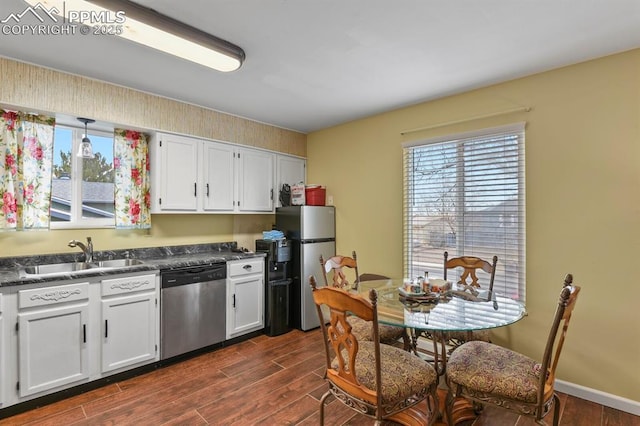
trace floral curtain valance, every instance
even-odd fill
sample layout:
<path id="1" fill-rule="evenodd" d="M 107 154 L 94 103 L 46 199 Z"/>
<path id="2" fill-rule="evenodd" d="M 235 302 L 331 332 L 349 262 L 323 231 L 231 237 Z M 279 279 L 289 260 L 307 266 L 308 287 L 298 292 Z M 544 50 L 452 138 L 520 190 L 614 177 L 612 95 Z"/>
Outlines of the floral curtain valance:
<path id="1" fill-rule="evenodd" d="M 55 121 L 52 117 L 0 110 L 0 230 L 45 229 L 49 227 L 53 149 L 53 140 Z"/>
<path id="2" fill-rule="evenodd" d="M 147 139 L 145 135 L 136 131 L 115 129 L 114 134 L 115 203 L 116 229 L 146 229 L 151 227 L 150 202 L 150 192 L 149 156 Z"/>

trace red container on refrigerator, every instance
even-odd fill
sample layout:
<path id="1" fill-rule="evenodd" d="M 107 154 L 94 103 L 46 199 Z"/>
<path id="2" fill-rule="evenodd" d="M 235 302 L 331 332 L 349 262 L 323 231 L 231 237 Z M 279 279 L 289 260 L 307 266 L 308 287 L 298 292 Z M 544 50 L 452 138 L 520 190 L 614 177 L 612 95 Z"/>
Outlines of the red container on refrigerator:
<path id="1" fill-rule="evenodd" d="M 305 204 L 313 206 L 325 206 L 326 188 L 318 185 L 309 185 L 305 187 Z"/>

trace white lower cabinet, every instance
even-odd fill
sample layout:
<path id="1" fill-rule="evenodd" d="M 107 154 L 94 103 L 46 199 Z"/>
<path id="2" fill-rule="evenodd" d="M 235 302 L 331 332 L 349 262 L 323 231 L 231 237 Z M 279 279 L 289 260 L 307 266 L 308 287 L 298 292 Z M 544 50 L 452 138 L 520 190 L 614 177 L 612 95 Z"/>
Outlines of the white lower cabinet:
<path id="1" fill-rule="evenodd" d="M 48 285 L 29 284 L 0 293 L 0 403 L 3 408 L 159 360 L 159 278 L 157 273 L 140 272 L 111 276 L 53 282 Z"/>
<path id="2" fill-rule="evenodd" d="M 153 361 L 158 353 L 157 327 L 158 323 L 158 299 L 156 289 L 156 275 L 146 275 L 142 276 L 103 280 L 101 285 L 102 295 L 102 323 L 101 368 L 102 372 L 109 372 L 140 363 L 144 361 Z"/>
<path id="3" fill-rule="evenodd" d="M 256 258 L 254 259 L 231 261 L 227 263 L 228 270 L 227 279 L 227 339 L 229 339 L 264 328 L 264 258 Z"/>
<path id="4" fill-rule="evenodd" d="M 89 313 L 89 282 L 75 284 L 18 291 L 18 347 L 19 369 L 18 388 L 19 396 L 23 397 L 88 379 L 89 375 L 87 332 Z"/>

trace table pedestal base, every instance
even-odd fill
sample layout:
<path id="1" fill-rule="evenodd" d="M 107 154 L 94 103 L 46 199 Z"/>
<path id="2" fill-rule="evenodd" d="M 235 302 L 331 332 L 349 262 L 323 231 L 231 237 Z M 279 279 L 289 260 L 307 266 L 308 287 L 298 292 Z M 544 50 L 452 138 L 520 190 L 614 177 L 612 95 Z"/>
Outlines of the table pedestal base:
<path id="1" fill-rule="evenodd" d="M 424 409 L 417 408 L 425 403 L 421 403 L 417 405 L 419 406 L 414 406 L 400 412 L 387 419 L 396 423 L 403 425 L 425 425 L 429 424 L 429 416 L 425 413 Z"/>
<path id="2" fill-rule="evenodd" d="M 437 332 L 432 332 L 430 338 L 433 344 L 433 349 L 427 353 L 432 359 L 425 362 L 432 362 L 436 371 L 440 378 L 440 384 L 438 392 L 438 396 L 440 401 L 440 413 L 438 420 L 447 424 L 446 419 L 446 403 L 449 390 L 445 383 L 444 376 L 446 373 L 447 349 L 447 342 L 445 337 L 445 333 Z M 455 398 L 452 411 L 453 424 L 457 424 L 467 421 L 471 421 L 476 419 L 478 415 L 473 403 L 463 398 Z M 416 330 L 411 330 L 411 349 L 416 355 L 420 356 L 417 345 L 418 338 L 426 333 Z"/>
<path id="3" fill-rule="evenodd" d="M 453 424 L 457 424 L 466 421 L 471 420 L 475 420 L 478 416 L 475 411 L 472 403 L 462 398 L 456 398 L 452 408 L 452 412 Z M 446 399 L 445 402 L 446 405 Z"/>

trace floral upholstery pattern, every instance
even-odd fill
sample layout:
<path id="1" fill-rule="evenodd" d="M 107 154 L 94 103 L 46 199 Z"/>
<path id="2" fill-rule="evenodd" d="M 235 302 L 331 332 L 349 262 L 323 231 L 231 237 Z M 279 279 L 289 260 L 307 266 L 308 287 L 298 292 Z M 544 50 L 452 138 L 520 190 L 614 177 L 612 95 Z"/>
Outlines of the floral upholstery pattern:
<path id="1" fill-rule="evenodd" d="M 381 344 L 381 365 L 382 397 L 383 404 L 390 405 L 408 398 L 414 395 L 425 395 L 430 387 L 437 379 L 436 371 L 431 365 L 420 358 L 399 348 Z M 359 347 L 356 359 L 357 370 L 355 375 L 361 384 L 371 389 L 376 389 L 375 355 L 374 342 L 359 341 Z M 335 358 L 332 363 L 332 368 L 337 370 L 339 362 Z M 349 356 L 344 352 L 345 357 Z"/>
<path id="2" fill-rule="evenodd" d="M 511 350 L 489 343 L 478 341 L 472 341 L 464 344 L 453 351 L 447 363 L 446 372 L 448 381 L 465 387 L 469 387 L 479 392 L 490 394 L 530 403 L 536 403 L 540 372 L 540 364 L 534 360 Z"/>
<path id="3" fill-rule="evenodd" d="M 490 342 L 490 330 L 475 330 L 471 332 L 463 331 L 453 331 L 444 333 L 447 340 L 457 340 L 461 342 L 472 341 L 479 341 Z"/>
<path id="4" fill-rule="evenodd" d="M 357 317 L 352 316 L 348 319 L 352 327 L 352 332 L 359 341 L 373 341 L 373 331 L 371 327 L 371 323 L 365 321 Z M 405 331 L 403 328 L 394 326 L 378 324 L 380 342 L 384 344 L 392 345 L 402 338 Z"/>

